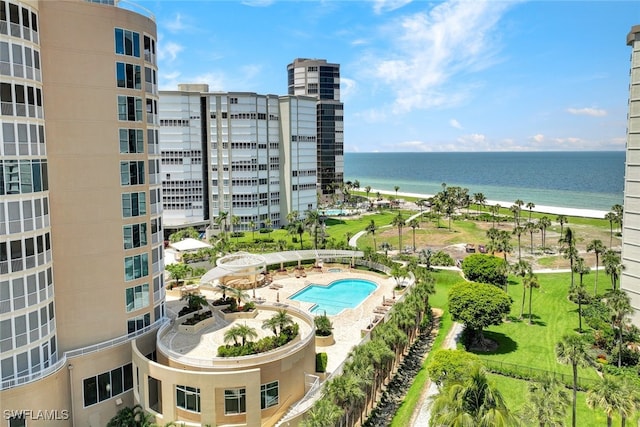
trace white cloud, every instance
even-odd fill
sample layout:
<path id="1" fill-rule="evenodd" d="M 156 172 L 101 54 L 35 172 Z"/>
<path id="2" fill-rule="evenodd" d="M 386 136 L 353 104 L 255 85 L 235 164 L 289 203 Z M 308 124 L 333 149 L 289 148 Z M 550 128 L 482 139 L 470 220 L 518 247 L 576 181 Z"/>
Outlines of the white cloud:
<path id="1" fill-rule="evenodd" d="M 533 136 L 532 135 L 531 140 L 532 140 L 537 143 L 540 143 L 544 141 L 545 140 L 545 136 L 541 134 L 537 134 Z"/>
<path id="2" fill-rule="evenodd" d="M 460 124 L 458 120 L 454 119 L 450 119 L 449 121 L 449 125 L 454 128 L 458 129 L 462 129 L 463 128 L 461 124 Z"/>
<path id="3" fill-rule="evenodd" d="M 482 134 L 474 133 L 472 134 L 464 135 L 458 138 L 459 143 L 460 142 L 467 143 L 472 143 L 477 144 L 484 143 L 486 140 L 486 136 Z"/>
<path id="4" fill-rule="evenodd" d="M 472 73 L 487 67 L 492 63 L 500 44 L 495 33 L 500 19 L 512 3 L 500 1 L 482 1 L 472 2 L 461 0 L 452 0 L 438 4 L 429 11 L 405 16 L 386 29 L 385 37 L 391 40 L 392 47 L 389 52 L 370 52 L 367 61 L 372 74 L 372 78 L 389 86 L 394 93 L 393 112 L 397 114 L 408 112 L 412 110 L 457 105 L 472 95 L 472 91 L 476 85 L 467 77 L 457 80 L 465 83 L 454 83 L 454 77 L 464 74 Z"/>
<path id="5" fill-rule="evenodd" d="M 567 110 L 570 114 L 579 115 L 585 115 L 595 117 L 600 117 L 605 116 L 607 115 L 607 111 L 603 109 L 591 108 L 568 108 Z"/>
<path id="6" fill-rule="evenodd" d="M 374 13 L 379 14 L 386 12 L 393 11 L 402 7 L 411 2 L 413 0 L 373 0 L 374 5 L 373 7 Z"/>
<path id="7" fill-rule="evenodd" d="M 184 50 L 184 47 L 178 43 L 169 41 L 170 42 L 163 42 L 162 44 L 158 43 L 158 60 L 163 61 L 161 60 L 166 60 L 170 62 L 174 61 L 177 57 L 180 52 Z"/>
<path id="8" fill-rule="evenodd" d="M 182 14 L 177 13 L 172 21 L 168 21 L 164 22 L 163 27 L 173 33 L 180 33 L 191 29 L 191 26 L 184 22 L 184 18 Z"/>
<path id="9" fill-rule="evenodd" d="M 348 102 L 349 98 L 355 93 L 357 89 L 357 85 L 355 80 L 341 76 L 340 81 L 340 98 L 342 102 Z"/>

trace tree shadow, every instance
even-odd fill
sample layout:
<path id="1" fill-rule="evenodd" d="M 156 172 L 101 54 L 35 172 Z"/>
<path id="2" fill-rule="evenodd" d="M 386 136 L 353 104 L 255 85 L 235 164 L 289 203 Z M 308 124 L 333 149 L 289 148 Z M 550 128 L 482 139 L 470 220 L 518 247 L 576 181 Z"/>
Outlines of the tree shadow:
<path id="1" fill-rule="evenodd" d="M 346 224 L 346 221 L 338 219 L 332 218 L 328 218 L 324 221 L 327 226 L 336 225 Z"/>
<path id="2" fill-rule="evenodd" d="M 497 348 L 491 350 L 485 351 L 475 349 L 469 350 L 475 354 L 492 355 L 497 355 L 511 353 L 517 350 L 518 346 L 517 342 L 509 337 L 502 333 L 491 331 L 485 331 L 484 336 L 486 340 L 490 340 L 497 344 Z"/>

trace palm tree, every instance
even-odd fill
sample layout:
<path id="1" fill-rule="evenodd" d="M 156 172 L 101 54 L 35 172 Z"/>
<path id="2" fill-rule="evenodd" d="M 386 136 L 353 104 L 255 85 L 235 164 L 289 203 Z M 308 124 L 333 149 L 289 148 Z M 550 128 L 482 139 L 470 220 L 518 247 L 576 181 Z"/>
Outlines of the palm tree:
<path id="1" fill-rule="evenodd" d="M 369 199 L 369 195 L 371 191 L 371 187 L 370 186 L 366 186 L 364 189 L 366 194 L 367 201 L 369 204 L 370 207 L 371 205 L 371 201 Z"/>
<path id="2" fill-rule="evenodd" d="M 564 254 L 564 258 L 569 259 L 570 263 L 571 279 L 571 288 L 575 287 L 574 286 L 574 264 L 578 256 L 578 252 L 575 245 L 575 237 L 571 228 L 567 227 L 564 235 L 559 239 L 559 243 L 562 245 L 560 251 Z"/>
<path id="3" fill-rule="evenodd" d="M 618 346 L 618 367 L 620 368 L 622 364 L 622 354 L 623 334 L 623 330 L 628 323 L 628 315 L 633 312 L 630 302 L 629 296 L 624 291 L 618 290 L 613 290 L 605 297 L 605 304 L 610 311 L 612 328 L 618 332 L 617 336 Z"/>
<path id="4" fill-rule="evenodd" d="M 241 221 L 240 217 L 236 215 L 233 215 L 231 219 L 232 224 L 233 232 L 236 236 L 236 243 L 238 243 L 239 235 L 236 231 L 237 226 L 240 225 Z"/>
<path id="5" fill-rule="evenodd" d="M 252 233 L 252 240 L 255 241 L 255 232 L 256 224 L 254 220 L 251 220 L 248 225 Z"/>
<path id="6" fill-rule="evenodd" d="M 523 283 L 524 287 L 529 289 L 529 324 L 532 325 L 532 292 L 534 288 L 539 288 L 540 286 L 537 275 L 533 274 L 533 272 L 529 272 L 527 276 L 523 278 Z"/>
<path id="7" fill-rule="evenodd" d="M 529 202 L 526 204 L 526 208 L 529 209 L 529 222 L 531 222 L 532 210 L 534 207 L 535 209 L 535 204 L 533 202 Z"/>
<path id="8" fill-rule="evenodd" d="M 344 373 L 343 374 L 335 377 L 329 381 L 326 387 L 327 395 L 334 401 L 336 405 L 342 408 L 345 412 L 345 424 L 349 427 L 349 417 L 351 414 L 355 405 L 364 401 L 366 396 L 361 386 L 359 378 L 352 374 Z"/>
<path id="9" fill-rule="evenodd" d="M 187 293 L 181 297 L 181 301 L 182 300 L 186 301 L 189 308 L 194 311 L 200 310 L 202 307 L 206 307 L 208 304 L 206 297 L 204 295 L 195 293 Z"/>
<path id="10" fill-rule="evenodd" d="M 296 235 L 300 236 L 299 237 L 300 243 L 300 248 L 302 251 L 303 247 L 303 234 L 305 231 L 304 223 L 300 220 L 298 219 L 293 222 L 289 222 L 288 226 L 287 226 L 289 234 Z"/>
<path id="11" fill-rule="evenodd" d="M 520 319 L 524 318 L 524 310 L 526 294 L 526 287 L 524 283 L 524 280 L 527 275 L 532 274 L 532 267 L 530 263 L 526 261 L 520 259 L 517 263 L 512 266 L 513 273 L 521 277 L 523 282 L 523 289 L 521 309 Z"/>
<path id="12" fill-rule="evenodd" d="M 269 235 L 270 235 L 273 230 L 272 227 L 272 220 L 269 218 L 267 218 L 264 223 L 264 224 L 268 231 Z"/>
<path id="13" fill-rule="evenodd" d="M 609 221 L 610 227 L 610 243 L 609 247 L 613 246 L 612 242 L 613 236 L 613 224 L 617 221 L 617 217 L 615 213 L 613 212 L 608 212 L 604 217 L 604 219 Z"/>
<path id="14" fill-rule="evenodd" d="M 514 204 L 510 207 L 510 211 L 513 213 L 514 221 L 514 227 L 520 226 L 519 225 L 520 207 Z"/>
<path id="15" fill-rule="evenodd" d="M 640 394 L 636 385 L 626 377 L 623 377 L 622 381 L 623 399 L 620 403 L 618 409 L 621 419 L 621 427 L 625 427 L 626 423 L 626 419 L 631 417 L 640 407 Z"/>
<path id="16" fill-rule="evenodd" d="M 395 195 L 395 199 L 397 202 L 398 196 L 398 191 L 400 188 L 400 187 L 396 185 L 395 187 L 394 185 Z"/>
<path id="17" fill-rule="evenodd" d="M 516 235 L 518 240 L 518 260 L 522 259 L 521 258 L 521 237 L 522 235 L 525 231 L 525 227 L 524 227 L 517 225 L 513 228 L 512 234 Z"/>
<path id="18" fill-rule="evenodd" d="M 249 294 L 243 290 L 229 286 L 227 286 L 226 289 L 232 296 L 232 297 L 236 299 L 238 308 L 240 306 L 241 306 L 243 301 L 247 301 L 249 298 Z"/>
<path id="19" fill-rule="evenodd" d="M 261 327 L 266 330 L 267 329 L 271 330 L 274 335 L 278 337 L 278 323 L 277 318 L 274 316 L 264 320 Z"/>
<path id="20" fill-rule="evenodd" d="M 579 333 L 582 333 L 582 302 L 588 298 L 588 294 L 581 282 L 579 285 L 571 289 L 570 292 L 571 297 L 578 303 L 579 329 Z"/>
<path id="21" fill-rule="evenodd" d="M 445 426 L 491 426 L 498 427 L 516 425 L 517 421 L 506 406 L 503 398 L 498 389 L 489 384 L 487 377 L 480 367 L 475 366 L 466 380 L 462 382 L 454 382 L 446 383 L 443 389 L 432 400 L 430 425 Z"/>
<path id="22" fill-rule="evenodd" d="M 258 337 L 258 335 L 255 329 L 249 326 L 245 323 L 246 324 L 239 324 L 230 329 L 236 329 L 238 337 L 242 338 L 242 346 L 245 346 L 247 341 L 251 339 L 254 339 Z"/>
<path id="23" fill-rule="evenodd" d="M 560 224 L 560 235 L 562 239 L 563 233 L 563 225 L 569 222 L 567 216 L 561 214 L 556 217 L 556 221 Z"/>
<path id="24" fill-rule="evenodd" d="M 530 253 L 533 254 L 533 234 L 538 232 L 539 229 L 537 224 L 535 224 L 532 222 L 527 222 L 525 226 L 525 230 L 529 232 L 530 236 Z"/>
<path id="25" fill-rule="evenodd" d="M 377 251 L 377 247 L 375 237 L 376 228 L 375 221 L 371 219 L 365 230 L 366 230 L 367 234 L 371 234 L 373 238 L 373 244 L 374 252 Z"/>
<path id="26" fill-rule="evenodd" d="M 595 279 L 594 292 L 594 296 L 597 296 L 598 275 L 599 265 L 599 256 L 605 252 L 606 248 L 600 239 L 595 239 L 588 243 L 586 248 L 587 252 L 594 252 L 596 260 Z"/>
<path id="27" fill-rule="evenodd" d="M 493 222 L 493 228 L 495 228 L 495 226 L 496 216 L 499 214 L 501 207 L 500 203 L 495 205 L 491 206 L 491 210 Z"/>
<path id="28" fill-rule="evenodd" d="M 415 241 L 416 228 L 419 228 L 420 224 L 420 222 L 415 218 L 414 218 L 410 220 L 408 224 L 412 229 L 413 237 L 413 252 L 417 251 L 416 250 L 416 239 Z"/>
<path id="29" fill-rule="evenodd" d="M 626 396 L 620 381 L 608 375 L 605 375 L 597 381 L 593 387 L 587 393 L 586 400 L 587 406 L 591 409 L 599 408 L 604 412 L 607 418 L 607 426 L 612 427 L 612 417 L 619 409 L 622 406 Z"/>
<path id="30" fill-rule="evenodd" d="M 399 242 L 399 243 L 398 249 L 400 253 L 402 250 L 402 230 L 405 225 L 405 222 L 401 215 L 400 211 L 397 216 L 394 217 L 391 224 L 392 226 L 396 226 L 398 228 Z"/>
<path id="31" fill-rule="evenodd" d="M 224 334 L 223 339 L 225 343 L 229 343 L 233 341 L 234 345 L 237 346 L 239 345 L 238 340 L 239 337 L 240 339 L 240 332 L 238 328 L 239 324 L 226 330 Z"/>
<path id="32" fill-rule="evenodd" d="M 314 235 L 314 249 L 317 250 L 318 240 L 318 232 L 320 228 L 320 216 L 317 210 L 307 210 L 305 218 L 305 224 Z"/>
<path id="33" fill-rule="evenodd" d="M 318 400 L 306 414 L 301 424 L 302 427 L 334 427 L 342 416 L 344 411 L 333 402 L 330 398 L 326 397 Z"/>
<path id="34" fill-rule="evenodd" d="M 610 276 L 612 286 L 612 290 L 617 290 L 617 283 L 622 273 L 625 268 L 621 261 L 620 255 L 611 249 L 607 249 L 603 255 L 603 264 L 605 268 L 605 273 Z"/>
<path id="35" fill-rule="evenodd" d="M 567 408 L 570 403 L 570 398 L 565 386 L 558 381 L 555 377 L 545 376 L 538 381 L 530 382 L 528 386 L 528 399 L 522 411 L 525 425 L 532 425 L 537 422 L 540 427 L 551 426 L 563 426 Z"/>
<path id="36" fill-rule="evenodd" d="M 480 192 L 481 193 L 474 193 L 473 198 L 473 199 L 476 204 L 478 208 L 478 213 L 480 213 L 480 208 L 485 206 L 487 200 L 484 194 Z"/>
<path id="37" fill-rule="evenodd" d="M 577 399 L 578 377 L 578 366 L 584 367 L 593 365 L 593 361 L 588 351 L 588 344 L 581 336 L 575 335 L 565 335 L 560 342 L 557 343 L 555 349 L 556 357 L 559 363 L 571 365 L 573 373 L 573 377 L 572 416 L 572 427 L 576 427 L 576 407 Z"/>
<path id="38" fill-rule="evenodd" d="M 288 326 L 294 324 L 292 317 L 288 314 L 286 310 L 280 308 L 272 317 L 275 323 L 279 328 L 279 334 L 282 334 L 283 330 Z"/>
<path id="39" fill-rule="evenodd" d="M 541 240 L 543 251 L 545 250 L 546 244 L 546 229 L 551 226 L 551 222 L 549 218 L 546 216 L 542 216 L 538 221 L 538 228 L 540 229 L 541 233 Z"/>

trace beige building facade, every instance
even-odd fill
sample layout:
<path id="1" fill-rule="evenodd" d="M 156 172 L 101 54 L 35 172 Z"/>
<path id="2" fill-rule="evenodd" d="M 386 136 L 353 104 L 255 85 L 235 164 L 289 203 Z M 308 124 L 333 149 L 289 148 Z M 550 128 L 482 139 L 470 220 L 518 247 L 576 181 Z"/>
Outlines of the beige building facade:
<path id="1" fill-rule="evenodd" d="M 9 426 L 105 425 L 120 408 L 133 403 L 133 386 L 131 341 L 140 337 L 141 349 L 151 354 L 157 328 L 165 321 L 164 306 L 161 188 L 157 144 L 156 24 L 150 12 L 124 10 L 112 1 L 90 2 L 77 0 L 43 1 L 0 0 L 0 73 L 2 89 L 2 177 L 0 195 L 0 324 L 2 329 L 0 351 L 1 384 L 0 409 Z"/>

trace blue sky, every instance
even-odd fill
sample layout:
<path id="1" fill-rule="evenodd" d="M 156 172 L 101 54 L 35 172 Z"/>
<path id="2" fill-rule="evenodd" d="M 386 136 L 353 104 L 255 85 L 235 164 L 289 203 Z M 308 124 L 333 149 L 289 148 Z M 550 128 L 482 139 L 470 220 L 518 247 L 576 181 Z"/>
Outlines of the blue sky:
<path id="1" fill-rule="evenodd" d="M 626 45 L 626 36 L 632 25 L 640 24 L 640 1 L 446 1 L 376 0 L 272 1 L 268 0 L 220 1 L 137 0 L 155 14 L 158 30 L 160 87 L 164 90 L 176 89 L 178 83 L 208 83 L 211 91 L 242 91 L 283 95 L 287 94 L 287 64 L 297 57 L 320 58 L 341 65 L 341 93 L 345 108 L 345 152 L 414 151 L 624 150 L 631 48 Z"/>

